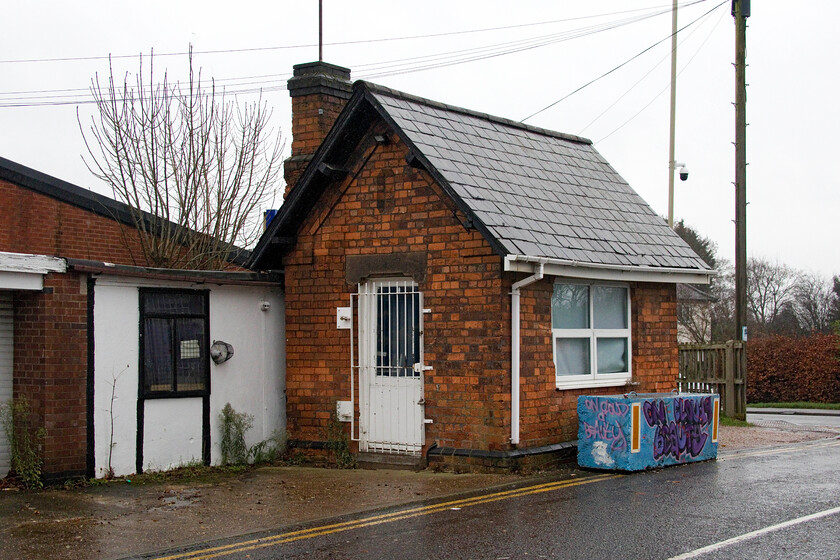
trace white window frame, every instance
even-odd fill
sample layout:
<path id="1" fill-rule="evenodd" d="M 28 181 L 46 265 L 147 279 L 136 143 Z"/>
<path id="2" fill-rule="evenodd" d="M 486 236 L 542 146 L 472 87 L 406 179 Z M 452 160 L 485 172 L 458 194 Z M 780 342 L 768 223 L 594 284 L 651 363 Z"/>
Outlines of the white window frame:
<path id="1" fill-rule="evenodd" d="M 588 286 L 589 322 L 590 328 L 582 329 L 561 329 L 553 328 L 553 304 L 550 309 L 552 325 L 552 353 L 556 372 L 557 365 L 557 338 L 589 339 L 590 374 L 580 375 L 555 375 L 557 389 L 569 389 L 623 386 L 632 379 L 632 322 L 630 286 L 628 284 L 604 282 L 590 283 L 564 279 L 555 281 L 554 285 L 569 285 Z M 627 329 L 594 329 L 594 299 L 591 294 L 594 287 L 618 287 L 626 289 L 626 313 Z M 627 353 L 628 371 L 616 373 L 597 373 L 597 342 L 598 338 L 625 338 L 627 342 Z"/>

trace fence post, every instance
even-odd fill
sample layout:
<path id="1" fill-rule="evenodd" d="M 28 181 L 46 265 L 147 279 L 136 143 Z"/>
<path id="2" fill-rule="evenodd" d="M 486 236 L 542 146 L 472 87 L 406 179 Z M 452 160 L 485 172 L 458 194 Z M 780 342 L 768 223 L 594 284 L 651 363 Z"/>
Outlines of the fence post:
<path id="1" fill-rule="evenodd" d="M 735 387 L 735 372 L 736 368 L 735 357 L 735 348 L 734 350 L 735 341 L 727 341 L 725 345 L 725 369 L 726 397 L 724 400 L 724 411 L 726 416 L 732 418 L 736 418 L 736 403 L 737 399 Z"/>

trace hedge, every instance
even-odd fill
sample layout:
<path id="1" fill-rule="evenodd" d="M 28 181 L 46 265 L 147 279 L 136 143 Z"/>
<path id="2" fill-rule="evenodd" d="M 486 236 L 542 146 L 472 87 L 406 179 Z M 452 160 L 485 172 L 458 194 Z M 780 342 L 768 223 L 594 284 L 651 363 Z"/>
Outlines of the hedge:
<path id="1" fill-rule="evenodd" d="M 840 403 L 840 336 L 816 334 L 802 337 L 788 336 L 771 336 L 750 340 L 747 345 L 748 360 L 747 387 L 747 402 L 791 402 L 802 401 L 826 403 Z"/>

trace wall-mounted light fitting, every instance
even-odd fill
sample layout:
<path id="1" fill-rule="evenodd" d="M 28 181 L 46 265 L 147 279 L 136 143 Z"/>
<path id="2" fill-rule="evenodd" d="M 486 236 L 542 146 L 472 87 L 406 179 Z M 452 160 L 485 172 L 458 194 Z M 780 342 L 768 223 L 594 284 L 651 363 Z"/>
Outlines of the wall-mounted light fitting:
<path id="1" fill-rule="evenodd" d="M 219 364 L 223 363 L 228 360 L 233 356 L 234 350 L 231 344 L 221 341 L 214 341 L 210 348 L 210 356 L 214 363 Z"/>

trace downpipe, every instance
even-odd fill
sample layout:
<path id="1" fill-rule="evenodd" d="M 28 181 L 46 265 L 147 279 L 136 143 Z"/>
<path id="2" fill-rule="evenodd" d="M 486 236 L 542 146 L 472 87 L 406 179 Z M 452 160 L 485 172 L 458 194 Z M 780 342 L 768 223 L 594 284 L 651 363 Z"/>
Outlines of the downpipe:
<path id="1" fill-rule="evenodd" d="M 545 260 L 540 260 L 537 264 L 537 271 L 532 275 L 512 284 L 511 297 L 511 432 L 510 443 L 518 446 L 520 437 L 520 292 L 522 288 L 543 279 Z"/>

